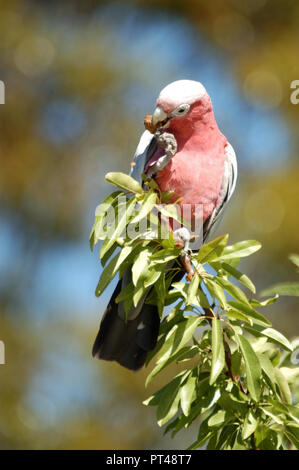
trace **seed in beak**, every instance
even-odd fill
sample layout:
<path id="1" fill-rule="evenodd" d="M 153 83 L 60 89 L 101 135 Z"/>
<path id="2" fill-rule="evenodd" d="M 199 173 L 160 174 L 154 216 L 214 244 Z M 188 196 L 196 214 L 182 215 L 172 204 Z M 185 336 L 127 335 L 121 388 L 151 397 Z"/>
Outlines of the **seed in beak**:
<path id="1" fill-rule="evenodd" d="M 152 115 L 146 115 L 144 121 L 144 125 L 146 129 L 147 130 L 153 134 L 154 134 L 155 130 L 156 130 L 156 126 L 154 126 L 152 118 Z"/>

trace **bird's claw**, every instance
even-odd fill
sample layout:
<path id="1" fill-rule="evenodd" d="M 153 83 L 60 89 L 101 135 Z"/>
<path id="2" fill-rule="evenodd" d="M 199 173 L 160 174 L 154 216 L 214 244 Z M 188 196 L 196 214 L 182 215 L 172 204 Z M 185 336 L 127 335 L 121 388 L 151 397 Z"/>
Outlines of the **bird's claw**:
<path id="1" fill-rule="evenodd" d="M 175 230 L 173 233 L 175 245 L 176 248 L 183 248 L 183 251 L 180 257 L 181 262 L 187 274 L 186 278 L 190 283 L 192 280 L 194 275 L 194 271 L 191 263 L 191 259 L 188 253 L 189 251 L 189 244 L 191 235 L 188 229 L 184 227 Z"/>
<path id="2" fill-rule="evenodd" d="M 185 255 L 186 254 L 187 254 L 189 250 L 189 244 L 191 237 L 191 235 L 189 231 L 186 227 L 182 227 L 175 230 L 174 230 L 173 234 L 175 245 L 176 247 L 180 248 L 184 248 Z"/>
<path id="3" fill-rule="evenodd" d="M 162 147 L 165 151 L 165 154 L 160 157 L 156 162 L 149 170 L 147 173 L 148 176 L 151 177 L 158 172 L 163 170 L 170 161 L 177 151 L 177 143 L 175 138 L 173 134 L 164 132 L 162 134 L 160 130 L 155 131 L 155 135 L 158 145 Z"/>

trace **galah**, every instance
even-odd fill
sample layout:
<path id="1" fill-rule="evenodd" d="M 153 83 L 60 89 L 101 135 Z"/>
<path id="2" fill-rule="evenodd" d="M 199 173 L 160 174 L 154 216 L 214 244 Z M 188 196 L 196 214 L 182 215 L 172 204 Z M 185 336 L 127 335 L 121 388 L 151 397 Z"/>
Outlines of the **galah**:
<path id="1" fill-rule="evenodd" d="M 172 201 L 180 199 L 179 204 L 202 205 L 203 241 L 208 237 L 231 197 L 235 188 L 237 176 L 237 163 L 234 150 L 218 127 L 213 112 L 211 100 L 203 85 L 199 81 L 181 80 L 171 83 L 162 89 L 156 103 L 156 107 L 152 116 L 147 116 L 145 122 L 146 131 L 142 135 L 135 154 L 130 175 L 141 183 L 143 172 L 154 178 L 161 191 L 173 191 Z M 120 291 L 131 279 L 131 273 L 126 271 L 115 290 L 104 314 L 93 348 L 93 356 L 102 359 L 114 361 L 131 370 L 137 370 L 144 365 L 148 352 L 155 347 L 159 333 L 160 319 L 156 306 L 146 304 L 144 296 L 137 306 L 131 308 L 126 321 L 122 302 L 116 304 L 115 300 Z M 185 254 L 188 250 L 190 235 L 186 228 L 174 230 L 174 238 L 183 242 Z M 195 216 L 191 210 L 191 219 Z"/>

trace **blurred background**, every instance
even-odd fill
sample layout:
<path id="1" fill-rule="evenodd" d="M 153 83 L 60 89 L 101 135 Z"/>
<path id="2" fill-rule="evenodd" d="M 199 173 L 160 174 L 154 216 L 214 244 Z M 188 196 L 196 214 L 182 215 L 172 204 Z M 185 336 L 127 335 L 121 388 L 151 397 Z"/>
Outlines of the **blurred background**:
<path id="1" fill-rule="evenodd" d="M 193 439 L 198 426 L 172 440 L 157 426 L 153 411 L 140 403 L 167 379 L 156 380 L 148 390 L 144 390 L 145 371 L 131 373 L 114 364 L 101 363 L 91 358 L 91 347 L 111 289 L 98 300 L 93 294 L 101 270 L 97 252 L 90 253 L 88 240 L 96 205 L 113 189 L 103 180 L 107 171 L 127 171 L 143 127 L 144 114 L 152 112 L 158 92 L 169 82 L 184 78 L 202 81 L 210 94 L 219 127 L 235 148 L 239 163 L 240 174 L 235 194 L 219 233 L 229 232 L 231 243 L 244 239 L 257 239 L 263 243 L 263 250 L 241 265 L 261 290 L 275 282 L 297 279 L 287 254 L 299 251 L 298 209 L 299 201 L 299 106 L 290 103 L 291 82 L 299 78 L 299 3 L 295 0 L 194 0 L 118 1 L 74 0 L 60 1 L 0 0 L 0 78 L 6 85 L 5 104 L 0 106 L 0 339 L 5 343 L 6 365 L 0 365 L 0 449 L 53 449 L 184 449 Z M 291 339 L 299 333 L 298 299 L 289 297 L 280 300 L 264 312 L 278 329 Z"/>

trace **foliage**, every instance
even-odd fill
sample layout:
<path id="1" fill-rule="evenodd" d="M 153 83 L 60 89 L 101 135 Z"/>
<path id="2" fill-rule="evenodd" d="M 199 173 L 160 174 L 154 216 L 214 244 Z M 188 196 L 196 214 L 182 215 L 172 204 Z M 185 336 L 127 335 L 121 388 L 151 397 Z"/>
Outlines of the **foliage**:
<path id="1" fill-rule="evenodd" d="M 264 295 L 268 295 L 277 294 L 287 296 L 299 296 L 299 282 L 283 282 L 285 283 L 280 283 L 272 286 L 264 290 L 261 294 Z M 294 254 L 289 256 L 289 259 L 294 263 L 297 268 L 297 272 L 299 269 L 299 255 Z"/>
<path id="2" fill-rule="evenodd" d="M 270 321 L 257 310 L 275 302 L 278 296 L 261 301 L 248 297 L 241 288 L 231 281 L 231 277 L 250 292 L 255 295 L 255 287 L 252 281 L 238 269 L 239 260 L 256 252 L 261 246 L 258 242 L 250 240 L 228 246 L 228 235 L 221 236 L 202 246 L 198 252 L 190 254 L 194 272 L 191 283 L 173 281 L 174 276 L 183 269 L 178 260 L 182 251 L 175 246 L 172 234 L 165 238 L 161 236 L 163 229 L 159 212 L 176 219 L 175 206 L 170 204 L 162 208 L 158 205 L 168 200 L 169 195 L 160 192 L 153 180 L 146 180 L 145 190 L 133 179 L 121 173 L 109 173 L 105 179 L 121 189 L 110 194 L 96 210 L 95 222 L 90 235 L 91 249 L 101 239 L 100 259 L 104 268 L 96 289 L 96 295 L 100 295 L 118 272 L 121 277 L 126 269 L 132 269 L 132 280 L 117 297 L 116 302 L 123 301 L 126 313 L 147 293 L 147 302 L 158 306 L 161 317 L 165 306 L 174 305 L 169 314 L 162 319 L 158 342 L 155 349 L 149 355 L 147 363 L 154 359 L 154 366 L 147 378 L 146 385 L 168 366 L 176 362 L 181 371 L 143 403 L 148 406 L 156 406 L 158 426 L 167 425 L 165 433 L 170 432 L 172 436 L 198 419 L 200 423 L 197 440 L 189 447 L 195 449 L 207 444 L 207 449 L 282 449 L 299 448 L 299 409 L 293 402 L 292 391 L 299 369 L 291 365 L 290 358 L 293 349 L 292 344 L 282 334 L 271 327 Z M 144 229 L 140 231 L 140 223 L 150 217 L 154 219 L 154 228 L 144 224 Z M 116 216 L 116 224 L 112 224 L 109 214 L 110 209 Z M 132 224 L 139 228 L 138 234 L 132 237 Z"/>

